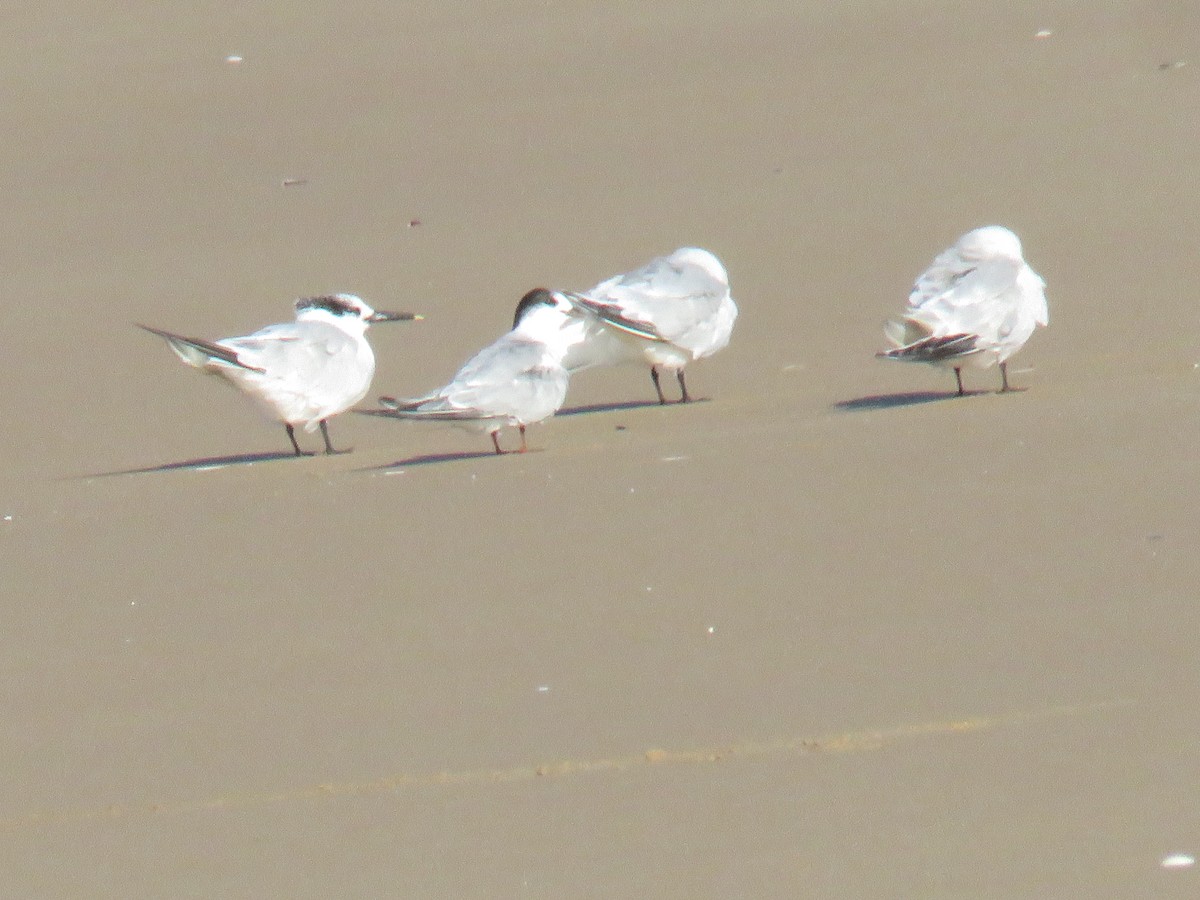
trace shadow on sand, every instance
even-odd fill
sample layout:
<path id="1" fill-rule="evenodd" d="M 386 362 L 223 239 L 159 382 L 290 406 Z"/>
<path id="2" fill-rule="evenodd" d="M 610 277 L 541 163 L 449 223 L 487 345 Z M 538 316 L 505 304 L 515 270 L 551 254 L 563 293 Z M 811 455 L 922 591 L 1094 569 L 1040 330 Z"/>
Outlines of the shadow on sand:
<path id="1" fill-rule="evenodd" d="M 833 408 L 840 411 L 858 411 L 887 409 L 941 401 L 958 399 L 960 395 L 953 391 L 947 392 L 933 392 L 926 391 L 879 395 L 872 395 L 834 403 Z M 990 393 L 986 391 L 967 391 L 962 396 L 967 397 Z"/>
<path id="2" fill-rule="evenodd" d="M 561 408 L 555 415 L 561 417 L 599 413 L 625 411 L 646 408 L 661 408 L 710 402 L 710 398 L 693 398 L 686 404 L 681 404 L 675 401 L 670 401 L 664 405 L 655 400 L 592 404 Z"/>
<path id="3" fill-rule="evenodd" d="M 204 471 L 235 466 L 247 466 L 262 462 L 289 460 L 309 457 L 298 457 L 293 453 L 274 452 L 268 453 L 246 454 L 196 459 L 153 466 L 106 472 L 93 473 L 77 476 L 69 476 L 75 478 L 93 478 L 168 472 L 177 470 Z"/>
<path id="4" fill-rule="evenodd" d="M 416 466 L 440 464 L 477 459 L 494 458 L 498 455 L 493 451 L 484 451 L 430 454 L 419 455 L 376 466 L 372 466 L 354 470 L 358 472 L 384 472 Z M 501 456 L 518 455 L 513 452 L 501 454 Z M 534 448 L 529 448 L 528 453 L 539 452 Z"/>

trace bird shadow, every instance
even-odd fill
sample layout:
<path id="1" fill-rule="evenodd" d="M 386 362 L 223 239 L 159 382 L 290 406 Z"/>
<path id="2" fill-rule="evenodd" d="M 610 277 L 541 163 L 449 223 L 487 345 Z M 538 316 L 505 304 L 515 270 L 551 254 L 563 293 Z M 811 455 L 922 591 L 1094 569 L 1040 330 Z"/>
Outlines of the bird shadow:
<path id="1" fill-rule="evenodd" d="M 174 471 L 204 471 L 235 466 L 248 466 L 256 463 L 296 459 L 308 457 L 298 457 L 293 453 L 274 452 L 270 453 L 241 454 L 226 456 L 201 458 L 152 466 L 104 472 L 91 473 L 72 477 L 85 478 L 94 478 L 159 473 Z"/>
<path id="2" fill-rule="evenodd" d="M 833 408 L 840 411 L 855 412 L 859 411 L 888 409 L 956 399 L 990 393 L 982 390 L 972 390 L 960 395 L 955 391 L 943 392 L 926 391 L 866 396 L 834 403 Z"/>
<path id="3" fill-rule="evenodd" d="M 468 452 L 425 454 L 394 461 L 386 464 L 366 467 L 354 470 L 358 472 L 370 472 L 389 471 L 417 466 L 441 464 L 454 462 L 497 457 L 495 451 L 473 451 Z M 500 456 L 518 455 L 514 451 L 500 454 Z M 541 452 L 531 447 L 526 453 Z"/>
<path id="4" fill-rule="evenodd" d="M 677 401 L 670 401 L 664 405 L 655 400 L 635 401 L 589 404 L 562 408 L 554 415 L 561 417 L 599 413 L 626 411 L 647 408 L 661 408 L 710 402 L 711 398 L 691 398 L 687 404 L 682 404 Z"/>

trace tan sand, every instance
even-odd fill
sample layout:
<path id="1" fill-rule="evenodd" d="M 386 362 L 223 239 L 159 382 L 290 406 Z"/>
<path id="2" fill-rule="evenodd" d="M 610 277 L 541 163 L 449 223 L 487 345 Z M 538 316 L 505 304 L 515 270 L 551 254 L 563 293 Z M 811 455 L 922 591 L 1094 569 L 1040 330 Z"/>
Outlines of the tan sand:
<path id="1" fill-rule="evenodd" d="M 1156 897 L 1200 895 L 1195 868 L 1162 869 L 1163 856 L 1200 851 L 1197 637 L 1200 316 L 1196 315 L 1198 12 L 1193 4 L 794 3 L 413 5 L 348 3 L 34 5 L 6 13 L 0 44 L 9 99 L 3 140 L 5 316 L 0 545 L 3 567 L 0 894 L 16 897 Z M 427 314 L 425 323 L 374 329 L 378 394 L 431 389 L 506 327 L 518 296 L 536 284 L 580 289 L 684 243 L 709 247 L 727 263 L 742 313 L 731 347 L 688 373 L 704 404 L 604 409 L 560 417 L 531 431 L 532 453 L 495 459 L 475 434 L 346 415 L 331 424 L 345 457 L 246 461 L 286 450 L 286 437 L 233 393 L 187 370 L 133 321 L 215 338 L 286 318 L 292 297 L 335 289 Z M 914 276 L 963 230 L 993 221 L 1015 228 L 1048 285 L 1052 322 L 1012 363 L 1024 393 L 948 399 L 951 374 L 872 359 Z M 653 397 L 646 372 L 632 368 L 580 375 L 568 404 L 601 407 Z M 999 377 L 968 372 L 970 389 L 992 389 Z"/>

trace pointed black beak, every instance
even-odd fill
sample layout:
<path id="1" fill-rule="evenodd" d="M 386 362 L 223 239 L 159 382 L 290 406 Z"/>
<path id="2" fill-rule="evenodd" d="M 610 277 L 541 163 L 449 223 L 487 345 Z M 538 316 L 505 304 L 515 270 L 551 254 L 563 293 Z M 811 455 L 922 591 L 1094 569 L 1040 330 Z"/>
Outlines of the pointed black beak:
<path id="1" fill-rule="evenodd" d="M 376 311 L 366 319 L 371 323 L 378 323 L 400 321 L 416 321 L 423 320 L 424 315 L 405 312 Z"/>

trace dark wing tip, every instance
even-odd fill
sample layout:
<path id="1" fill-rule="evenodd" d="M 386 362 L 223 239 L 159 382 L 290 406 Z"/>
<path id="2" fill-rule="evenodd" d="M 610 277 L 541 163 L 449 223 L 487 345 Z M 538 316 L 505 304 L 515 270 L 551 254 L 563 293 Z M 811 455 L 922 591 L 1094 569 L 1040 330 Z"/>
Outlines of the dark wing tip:
<path id="1" fill-rule="evenodd" d="M 904 346 L 877 353 L 876 357 L 908 361 L 925 362 L 935 362 L 970 355 L 980 350 L 976 345 L 979 336 L 971 334 L 958 334 L 948 336 L 928 337 Z"/>

